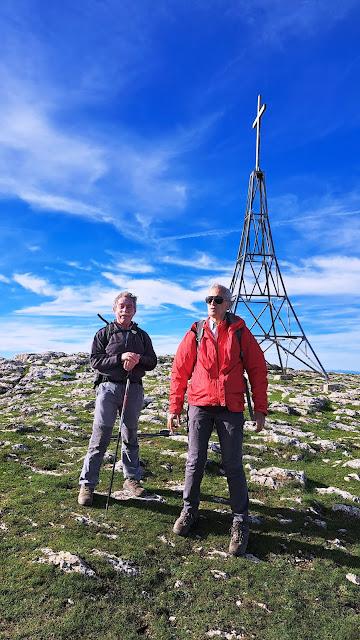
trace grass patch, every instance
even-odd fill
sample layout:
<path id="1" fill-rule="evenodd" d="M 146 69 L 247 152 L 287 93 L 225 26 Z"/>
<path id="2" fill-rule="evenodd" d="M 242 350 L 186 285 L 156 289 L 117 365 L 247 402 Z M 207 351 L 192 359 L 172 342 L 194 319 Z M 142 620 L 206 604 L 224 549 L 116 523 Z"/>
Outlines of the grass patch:
<path id="1" fill-rule="evenodd" d="M 334 441 L 340 447 L 335 451 L 304 452 L 293 446 L 270 443 L 250 431 L 245 434 L 244 453 L 259 457 L 253 467 L 278 466 L 305 471 L 307 482 L 305 488 L 290 485 L 275 491 L 253 483 L 249 484 L 253 522 L 248 551 L 260 560 L 225 557 L 220 553 L 227 552 L 231 520 L 226 479 L 220 475 L 220 456 L 211 452 L 202 485 L 201 517 L 198 526 L 187 539 L 172 534 L 173 523 L 181 508 L 181 494 L 172 488 L 184 480 L 186 444 L 158 435 L 164 425 L 170 360 L 163 357 L 160 380 L 154 373 L 145 378 L 145 394 L 156 398 L 150 408 L 162 423 L 141 423 L 140 451 L 146 473 L 145 486 L 152 492 L 160 494 L 166 502 L 112 501 L 106 518 L 104 508 L 111 471 L 111 465 L 104 465 L 93 509 L 83 509 L 77 505 L 78 477 L 91 429 L 92 413 L 80 403 L 94 399 L 90 371 L 87 379 L 61 380 L 61 375 L 37 382 L 38 393 L 13 398 L 18 409 L 9 418 L 8 396 L 0 396 L 0 403 L 7 415 L 1 417 L 2 425 L 0 455 L 1 536 L 0 638 L 18 640 L 106 639 L 207 640 L 210 630 L 241 634 L 245 639 L 272 640 L 354 640 L 358 638 L 359 587 L 346 580 L 346 573 L 360 574 L 359 559 L 358 520 L 332 510 L 333 503 L 345 501 L 337 496 L 319 495 L 315 488 L 334 486 L 357 494 L 358 481 L 345 482 L 343 477 L 355 470 L 341 466 L 350 456 L 359 457 L 359 434 L 328 428 L 339 405 L 333 400 L 333 410 L 310 416 L 308 424 L 284 413 L 273 413 L 270 417 L 320 438 Z M 59 568 L 37 562 L 44 547 L 79 555 L 96 573 L 96 579 L 62 572 Z M 273 381 L 271 400 L 282 401 L 284 386 L 289 385 L 289 393 L 297 393 L 317 384 L 315 378 L 300 375 L 290 381 Z M 140 568 L 137 577 L 118 573 L 105 559 L 94 554 L 94 548 L 132 562 Z M 122 488 L 123 477 L 116 472 L 114 490 Z M 30 404 L 37 411 L 28 416 L 21 410 Z M 75 427 L 73 434 L 59 427 L 63 422 Z M 253 445 L 262 443 L 267 449 L 260 453 Z M 79 515 L 88 516 L 93 522 L 85 525 Z M 25 444 L 26 450 L 12 447 Z M 10 430 L 21 424 L 21 431 Z"/>

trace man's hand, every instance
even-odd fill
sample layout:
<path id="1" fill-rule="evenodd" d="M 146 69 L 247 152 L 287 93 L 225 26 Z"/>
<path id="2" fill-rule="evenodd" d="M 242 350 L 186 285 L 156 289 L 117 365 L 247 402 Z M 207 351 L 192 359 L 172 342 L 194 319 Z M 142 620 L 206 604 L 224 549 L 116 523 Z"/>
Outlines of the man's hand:
<path id="1" fill-rule="evenodd" d="M 140 359 L 140 355 L 132 352 L 126 352 L 122 354 L 121 359 L 124 369 L 129 372 L 130 371 L 138 364 Z"/>
<path id="2" fill-rule="evenodd" d="M 260 432 L 264 427 L 265 423 L 265 417 L 266 417 L 262 412 L 256 411 L 254 413 L 254 424 L 256 424 L 256 432 Z"/>
<path id="3" fill-rule="evenodd" d="M 175 433 L 176 429 L 180 427 L 180 414 L 170 413 L 168 415 L 167 422 L 167 426 L 169 430 L 171 433 Z"/>

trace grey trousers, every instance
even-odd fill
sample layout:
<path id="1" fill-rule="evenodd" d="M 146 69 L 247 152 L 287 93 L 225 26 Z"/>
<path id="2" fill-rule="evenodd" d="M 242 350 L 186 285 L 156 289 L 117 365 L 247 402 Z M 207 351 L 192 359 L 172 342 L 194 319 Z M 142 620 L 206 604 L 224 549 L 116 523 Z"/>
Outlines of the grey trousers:
<path id="1" fill-rule="evenodd" d="M 247 520 L 249 502 L 247 484 L 242 462 L 242 450 L 244 417 L 242 413 L 231 412 L 225 407 L 202 407 L 189 405 L 188 443 L 188 456 L 186 466 L 184 491 L 183 495 L 185 511 L 196 514 L 200 503 L 200 487 L 207 458 L 208 441 L 215 425 L 218 435 L 221 449 L 222 461 L 228 484 L 231 508 L 235 518 Z"/>
<path id="2" fill-rule="evenodd" d="M 89 486 L 93 488 L 98 484 L 100 468 L 104 455 L 109 444 L 116 418 L 121 411 L 125 389 L 125 384 L 121 384 L 109 382 L 105 382 L 98 385 L 97 392 L 93 429 L 80 477 L 79 484 Z M 121 432 L 122 443 L 121 456 L 124 477 L 140 480 L 141 472 L 139 461 L 139 450 L 137 434 L 138 420 L 143 404 L 143 387 L 138 384 L 130 384 L 128 397 Z"/>

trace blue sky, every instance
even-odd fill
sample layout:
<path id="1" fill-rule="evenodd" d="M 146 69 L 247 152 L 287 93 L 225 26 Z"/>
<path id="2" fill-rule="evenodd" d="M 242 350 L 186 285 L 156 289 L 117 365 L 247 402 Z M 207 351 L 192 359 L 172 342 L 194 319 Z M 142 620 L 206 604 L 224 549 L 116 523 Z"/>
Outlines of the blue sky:
<path id="1" fill-rule="evenodd" d="M 255 134 L 251 127 L 260 93 L 267 105 L 262 127 L 261 167 L 265 171 L 270 219 L 277 255 L 288 292 L 311 343 L 326 368 L 359 370 L 360 247 L 360 145 L 359 35 L 360 7 L 357 1 L 213 0 L 173 1 L 53 0 L 3 0 L 0 9 L 0 314 L 1 356 L 27 351 L 88 351 L 95 331 L 101 326 L 97 311 L 110 318 L 112 299 L 120 289 L 129 289 L 139 296 L 137 320 L 152 336 L 158 353 L 173 353 L 183 332 L 206 311 L 203 301 L 209 282 L 230 283 L 243 224 L 249 175 L 255 165 Z"/>

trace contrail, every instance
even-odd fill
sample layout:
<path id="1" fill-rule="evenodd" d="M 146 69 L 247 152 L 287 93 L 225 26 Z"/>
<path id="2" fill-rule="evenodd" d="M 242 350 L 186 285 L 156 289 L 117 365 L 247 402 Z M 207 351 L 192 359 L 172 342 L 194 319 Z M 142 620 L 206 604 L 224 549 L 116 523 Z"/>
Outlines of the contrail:
<path id="1" fill-rule="evenodd" d="M 234 229 L 222 230 L 224 229 L 212 230 L 188 234 L 173 236 L 166 236 L 161 238 L 160 240 L 177 240 L 193 238 L 199 237 L 214 236 L 212 235 L 222 236 L 241 231 L 241 228 L 232 228 Z"/>

